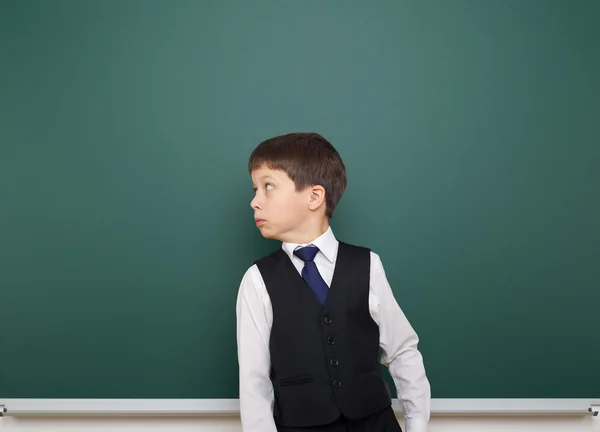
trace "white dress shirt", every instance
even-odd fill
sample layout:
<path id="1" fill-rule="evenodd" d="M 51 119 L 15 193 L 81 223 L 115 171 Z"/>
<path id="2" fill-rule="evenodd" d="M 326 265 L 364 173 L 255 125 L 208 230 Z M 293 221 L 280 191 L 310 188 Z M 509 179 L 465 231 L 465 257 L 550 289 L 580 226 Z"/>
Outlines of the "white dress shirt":
<path id="1" fill-rule="evenodd" d="M 370 314 L 380 330 L 381 363 L 387 366 L 395 384 L 400 405 L 404 415 L 406 432 L 427 432 L 430 413 L 430 387 L 425 371 L 422 357 L 417 347 L 419 339 L 394 297 L 379 256 L 371 251 L 369 306 Z M 273 387 L 269 376 L 270 366 L 269 340 L 273 319 L 272 305 L 258 266 L 253 265 L 246 272 L 241 282 L 236 305 L 241 419 L 243 432 L 277 432 L 273 417 Z M 327 231 L 309 244 L 282 243 L 282 247 L 300 274 L 305 263 L 293 254 L 295 249 L 309 245 L 317 246 L 319 250 L 314 261 L 324 281 L 330 287 L 336 262 L 339 244 L 329 226 Z"/>

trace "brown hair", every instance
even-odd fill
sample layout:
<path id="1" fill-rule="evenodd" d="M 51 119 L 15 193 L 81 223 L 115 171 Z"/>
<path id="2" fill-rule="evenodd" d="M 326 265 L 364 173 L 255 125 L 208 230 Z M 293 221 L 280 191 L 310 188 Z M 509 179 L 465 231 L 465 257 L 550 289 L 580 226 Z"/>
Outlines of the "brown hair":
<path id="1" fill-rule="evenodd" d="M 335 208 L 344 193 L 347 183 L 345 167 L 340 156 L 331 143 L 317 133 L 291 133 L 274 137 L 261 142 L 251 154 L 248 167 L 250 173 L 264 165 L 271 169 L 284 171 L 294 183 L 297 191 L 301 191 L 308 187 L 315 185 L 321 185 L 326 191 L 326 215 L 331 218 Z"/>

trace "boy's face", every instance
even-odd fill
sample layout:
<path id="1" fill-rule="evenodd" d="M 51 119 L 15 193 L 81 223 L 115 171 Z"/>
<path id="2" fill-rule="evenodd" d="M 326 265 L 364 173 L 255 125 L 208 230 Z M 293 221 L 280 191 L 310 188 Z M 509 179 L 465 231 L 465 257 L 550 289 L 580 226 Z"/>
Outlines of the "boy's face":
<path id="1" fill-rule="evenodd" d="M 303 225 L 308 219 L 310 212 L 309 205 L 311 192 L 310 187 L 303 191 L 297 192 L 294 183 L 285 172 L 278 170 L 273 170 L 264 166 L 255 170 L 251 174 L 255 195 L 250 204 L 254 212 L 255 222 L 263 237 L 284 241 L 294 241 L 303 230 Z"/>

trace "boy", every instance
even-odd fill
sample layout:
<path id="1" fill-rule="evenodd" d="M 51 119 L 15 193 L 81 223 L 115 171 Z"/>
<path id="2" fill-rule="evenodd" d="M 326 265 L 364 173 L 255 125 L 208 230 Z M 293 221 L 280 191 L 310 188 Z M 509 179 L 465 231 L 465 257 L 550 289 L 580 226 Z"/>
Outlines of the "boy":
<path id="1" fill-rule="evenodd" d="M 418 338 L 394 298 L 379 257 L 368 249 L 337 241 L 329 225 L 329 220 L 346 187 L 346 171 L 339 154 L 326 139 L 316 133 L 293 133 L 272 138 L 261 143 L 252 153 L 248 165 L 256 195 L 251 202 L 257 227 L 264 237 L 282 241 L 281 249 L 257 261 L 248 269 L 241 283 L 236 306 L 241 418 L 244 432 L 343 432 L 374 432 L 401 431 L 391 407 L 389 390 L 377 367 L 378 347 L 382 348 L 382 363 L 388 365 L 405 416 L 407 432 L 427 432 L 430 404 L 430 390 L 421 355 L 417 348 Z"/>

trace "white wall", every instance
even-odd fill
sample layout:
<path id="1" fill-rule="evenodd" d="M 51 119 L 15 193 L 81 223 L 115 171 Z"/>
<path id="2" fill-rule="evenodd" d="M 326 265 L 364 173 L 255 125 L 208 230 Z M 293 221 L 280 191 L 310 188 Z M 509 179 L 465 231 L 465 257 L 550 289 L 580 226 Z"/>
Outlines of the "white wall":
<path id="1" fill-rule="evenodd" d="M 135 418 L 111 417 L 82 418 L 66 417 L 61 418 L 39 417 L 6 417 L 0 419 L 0 431 L 5 432 L 96 432 L 104 431 L 117 432 L 242 432 L 238 417 L 211 417 L 177 418 L 169 417 Z M 441 417 L 433 416 L 430 423 L 430 432 L 600 432 L 600 417 L 580 416 L 512 417 Z"/>

